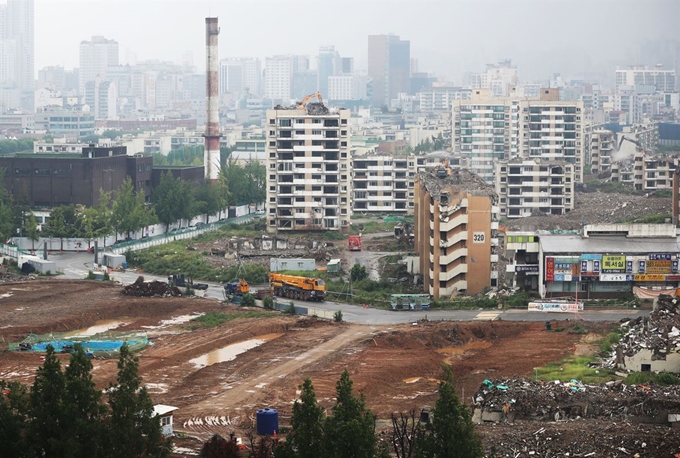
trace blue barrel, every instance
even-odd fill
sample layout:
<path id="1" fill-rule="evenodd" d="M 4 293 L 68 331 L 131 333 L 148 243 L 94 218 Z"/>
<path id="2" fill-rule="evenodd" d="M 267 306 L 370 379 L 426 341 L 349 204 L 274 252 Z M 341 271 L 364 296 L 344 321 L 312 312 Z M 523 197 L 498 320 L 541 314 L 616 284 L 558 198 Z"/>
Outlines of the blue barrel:
<path id="1" fill-rule="evenodd" d="M 258 435 L 272 435 L 276 432 L 278 432 L 278 411 L 274 409 L 265 408 L 257 411 L 256 416 L 256 427 Z"/>

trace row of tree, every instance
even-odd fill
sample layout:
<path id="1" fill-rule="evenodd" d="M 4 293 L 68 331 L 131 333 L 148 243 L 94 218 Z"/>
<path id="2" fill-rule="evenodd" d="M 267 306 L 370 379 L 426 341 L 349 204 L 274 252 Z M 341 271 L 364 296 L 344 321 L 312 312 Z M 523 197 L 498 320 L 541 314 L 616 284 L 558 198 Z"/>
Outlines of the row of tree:
<path id="1" fill-rule="evenodd" d="M 34 139 L 24 138 L 25 139 L 8 140 L 10 139 L 0 140 L 0 155 L 4 154 L 8 154 L 20 152 L 33 152 Z"/>
<path id="2" fill-rule="evenodd" d="M 103 402 L 101 391 L 97 390 L 91 374 L 92 363 L 80 344 L 76 344 L 68 365 L 64 370 L 52 347 L 48 346 L 44 363 L 37 371 L 33 384 L 30 388 L 17 382 L 0 381 L 0 446 L 4 458 L 59 457 L 84 458 L 134 458 L 141 457 L 156 458 L 167 457 L 172 449 L 171 441 L 163 437 L 159 418 L 154 416 L 152 401 L 138 374 L 138 360 L 125 344 L 121 349 L 116 382 L 107 389 L 107 402 Z"/>
<path id="3" fill-rule="evenodd" d="M 36 242 L 41 235 L 62 239 L 75 237 L 83 238 L 89 241 L 118 234 L 131 233 L 157 222 L 165 224 L 167 232 L 170 224 L 182 219 L 189 220 L 205 214 L 206 222 L 209 215 L 216 214 L 229 205 L 264 202 L 265 198 L 265 167 L 255 161 L 242 167 L 234 161 L 227 161 L 217 182 L 206 181 L 199 186 L 175 177 L 168 171 L 162 175 L 159 185 L 152 193 L 152 206 L 145 204 L 143 192 L 135 192 L 131 180 L 127 179 L 120 188 L 111 193 L 100 192 L 99 204 L 95 207 L 69 206 L 60 206 L 53 209 L 48 223 L 42 226 L 42 235 L 38 229 L 38 223 L 29 206 L 14 200 L 4 187 L 0 185 L 0 236 L 3 242 L 14 235 L 17 228 L 21 228 L 23 235 Z M 2 170 L 0 170 L 0 184 L 2 181 Z"/>
<path id="4" fill-rule="evenodd" d="M 388 458 L 393 455 L 399 458 L 482 458 L 484 454 L 483 448 L 474 428 L 469 410 L 456 396 L 450 367 L 444 366 L 444 379 L 439 385 L 439 398 L 427 419 L 416 418 L 415 410 L 392 416 L 393 431 L 386 441 L 379 441 L 375 433 L 376 418 L 370 410 L 366 408 L 364 395 L 358 397 L 353 394 L 353 383 L 347 370 L 342 373 L 336 385 L 336 402 L 327 416 L 324 412 L 324 408 L 318 404 L 314 388 L 310 379 L 306 379 L 301 387 L 300 399 L 294 403 L 291 421 L 291 430 L 282 441 L 275 440 L 271 442 L 261 439 L 259 443 L 250 437 L 250 456 L 266 458 Z M 229 440 L 216 435 L 204 445 L 200 455 L 205 458 L 235 458 L 243 456 L 233 437 Z"/>

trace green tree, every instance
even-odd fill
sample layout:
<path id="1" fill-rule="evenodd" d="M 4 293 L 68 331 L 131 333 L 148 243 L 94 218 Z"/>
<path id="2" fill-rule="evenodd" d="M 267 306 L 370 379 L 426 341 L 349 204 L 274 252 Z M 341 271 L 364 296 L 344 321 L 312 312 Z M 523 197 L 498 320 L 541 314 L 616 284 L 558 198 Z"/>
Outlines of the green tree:
<path id="1" fill-rule="evenodd" d="M 228 191 L 223 180 L 219 179 L 214 182 L 206 180 L 201 187 L 198 188 L 196 198 L 198 207 L 203 214 L 205 214 L 205 222 L 209 223 L 209 216 L 218 213 L 227 206 L 228 200 Z"/>
<path id="2" fill-rule="evenodd" d="M 310 379 L 306 378 L 300 387 L 301 391 L 300 399 L 294 402 L 291 420 L 292 431 L 286 436 L 286 441 L 275 448 L 275 457 L 280 458 L 315 458 L 323 456 L 324 433 L 323 428 L 323 408 L 318 405 L 314 389 Z"/>
<path id="3" fill-rule="evenodd" d="M 167 457 L 171 450 L 171 441 L 162 437 L 160 421 L 153 414 L 153 404 L 146 388 L 141 386 L 142 380 L 138 373 L 138 360 L 132 353 L 127 344 L 121 346 L 118 367 L 117 383 L 109 386 L 109 402 L 111 409 L 109 424 L 106 429 L 106 457 L 124 458 L 145 457 L 151 458 Z"/>
<path id="4" fill-rule="evenodd" d="M 81 343 L 76 343 L 69 364 L 64 371 L 65 379 L 65 390 L 63 398 L 64 415 L 67 420 L 64 424 L 64 433 L 61 439 L 66 443 L 65 447 L 69 452 L 71 457 L 84 458 L 99 456 L 99 450 L 103 432 L 102 426 L 107 410 L 101 402 L 101 392 L 96 389 L 91 373 L 93 367 L 90 359 L 86 354 Z"/>
<path id="5" fill-rule="evenodd" d="M 439 397 L 432 411 L 431 419 L 420 431 L 414 445 L 416 458 L 482 458 L 484 455 L 480 440 L 476 434 L 469 410 L 465 405 L 460 403 L 455 391 L 452 372 L 449 366 L 445 366 L 443 380 L 439 386 Z"/>
<path id="6" fill-rule="evenodd" d="M 144 192 L 139 192 L 135 193 L 131 179 L 128 177 L 117 191 L 113 202 L 112 215 L 112 224 L 116 232 L 116 238 L 119 233 L 124 232 L 129 237 L 131 232 L 138 230 L 149 224 L 153 221 L 154 217 L 144 202 Z"/>
<path id="7" fill-rule="evenodd" d="M 11 196 L 4 186 L 4 177 L 5 169 L 0 168 L 0 242 L 3 243 L 11 237 L 15 235 L 15 225 L 13 221 L 12 208 L 12 200 Z"/>
<path id="8" fill-rule="evenodd" d="M 324 424 L 324 449 L 325 453 L 321 455 L 331 458 L 373 458 L 379 454 L 375 432 L 375 418 L 371 411 L 365 408 L 365 399 L 363 395 L 358 398 L 352 394 L 353 383 L 346 369 L 341 375 L 336 387 L 336 403 L 332 410 L 332 414 Z"/>
<path id="9" fill-rule="evenodd" d="M 177 210 L 179 219 L 186 219 L 189 221 L 199 214 L 200 214 L 200 209 L 197 203 L 195 195 L 196 195 L 196 189 L 193 183 L 183 180 L 179 180 L 178 198 L 175 203 Z"/>
<path id="10" fill-rule="evenodd" d="M 350 271 L 350 276 L 352 281 L 359 281 L 368 278 L 368 274 L 366 268 L 362 265 L 358 263 L 355 263 L 352 267 Z"/>
<path id="11" fill-rule="evenodd" d="M 203 458 L 239 458 L 242 456 L 240 448 L 232 436 L 229 440 L 217 434 L 214 434 L 211 439 L 204 443 L 199 456 Z"/>
<path id="12" fill-rule="evenodd" d="M 81 236 L 79 220 L 81 215 L 77 213 L 76 209 L 74 205 L 69 205 L 67 206 L 59 206 L 53 209 L 50 215 L 49 221 L 45 229 L 46 235 L 60 239 L 61 251 L 63 251 L 63 238 L 76 237 Z"/>
<path id="13" fill-rule="evenodd" d="M 26 431 L 29 406 L 29 396 L 26 387 L 18 382 L 6 382 L 0 379 L 0 445 L 2 452 L 2 456 L 8 458 L 22 458 L 28 455 L 25 430 Z"/>
<path id="14" fill-rule="evenodd" d="M 179 197 L 180 189 L 180 184 L 179 179 L 175 179 L 171 172 L 167 171 L 161 175 L 159 184 L 154 191 L 152 195 L 152 201 L 154 205 L 154 211 L 159 221 L 166 226 L 166 233 L 169 229 L 169 225 L 179 219 L 176 203 Z"/>
<path id="15" fill-rule="evenodd" d="M 24 225 L 24 229 L 25 235 L 32 243 L 32 250 L 35 250 L 35 242 L 39 240 L 40 236 L 40 231 L 38 227 L 37 221 L 34 214 L 30 212 L 27 217 Z"/>
<path id="16" fill-rule="evenodd" d="M 30 445 L 34 456 L 69 456 L 65 438 L 67 418 L 65 414 L 64 398 L 66 387 L 66 380 L 59 361 L 52 346 L 48 344 L 44 364 L 37 369 L 36 376 L 30 394 L 30 422 L 29 429 Z"/>

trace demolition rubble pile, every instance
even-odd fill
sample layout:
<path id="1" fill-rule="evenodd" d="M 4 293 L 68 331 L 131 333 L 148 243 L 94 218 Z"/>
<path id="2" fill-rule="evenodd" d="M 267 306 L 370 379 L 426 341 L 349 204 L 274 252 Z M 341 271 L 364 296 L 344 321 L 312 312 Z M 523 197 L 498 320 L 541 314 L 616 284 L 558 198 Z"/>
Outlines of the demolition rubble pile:
<path id="1" fill-rule="evenodd" d="M 625 320 L 621 322 L 622 329 L 629 329 L 615 347 L 611 362 L 616 362 L 616 354 L 622 354 L 628 356 L 633 356 L 641 350 L 646 349 L 652 351 L 652 360 L 665 360 L 667 355 L 673 352 L 680 352 L 680 301 L 667 295 L 659 295 L 656 309 L 646 318 L 639 317 L 633 320 Z"/>
<path id="2" fill-rule="evenodd" d="M 501 421 L 507 415 L 508 419 L 551 421 L 571 419 L 596 418 L 605 418 L 617 421 L 667 421 L 667 413 L 680 413 L 680 386 L 664 387 L 660 386 L 626 385 L 619 380 L 600 384 L 584 384 L 575 380 L 568 382 L 553 381 L 549 382 L 520 379 L 485 380 L 474 396 L 475 416 L 481 420 Z M 489 412 L 496 415 L 489 416 Z"/>
<path id="3" fill-rule="evenodd" d="M 177 288 L 166 283 L 158 281 L 146 282 L 144 281 L 144 277 L 139 276 L 135 282 L 124 287 L 122 293 L 124 295 L 139 297 L 158 297 L 181 296 L 181 291 Z"/>
<path id="4" fill-rule="evenodd" d="M 6 268 L 0 267 L 0 283 L 13 282 L 19 281 L 34 280 L 39 277 L 37 275 L 31 274 L 26 275 L 24 274 L 18 274 Z"/>
<path id="5" fill-rule="evenodd" d="M 554 457 L 629 458 L 674 457 L 680 450 L 680 436 L 675 428 L 664 426 L 645 424 L 632 424 L 600 420 L 590 420 L 585 427 L 584 422 L 572 421 L 553 423 L 545 423 L 539 426 L 534 423 L 519 423 L 507 424 L 503 423 L 489 424 L 477 429 L 486 450 L 495 449 L 497 457 L 509 457 L 513 458 L 532 457 L 550 458 Z"/>

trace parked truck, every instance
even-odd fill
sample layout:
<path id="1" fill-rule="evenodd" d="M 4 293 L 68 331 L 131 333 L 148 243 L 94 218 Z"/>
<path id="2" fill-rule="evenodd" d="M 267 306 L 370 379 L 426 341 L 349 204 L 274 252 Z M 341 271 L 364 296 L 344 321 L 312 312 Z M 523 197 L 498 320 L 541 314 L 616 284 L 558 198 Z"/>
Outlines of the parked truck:
<path id="1" fill-rule="evenodd" d="M 228 283 L 224 285 L 225 295 L 227 300 L 232 303 L 239 304 L 242 302 L 243 296 L 250 292 L 250 288 L 248 283 L 244 279 L 240 279 L 237 281 Z"/>
<path id="2" fill-rule="evenodd" d="M 348 247 L 350 251 L 361 251 L 362 246 L 361 237 L 360 235 L 350 235 L 348 239 Z"/>
<path id="3" fill-rule="evenodd" d="M 294 299 L 304 300 L 323 301 L 325 297 L 326 291 L 325 283 L 322 279 L 288 275 L 277 273 L 270 273 L 269 277 L 272 292 L 274 296 L 284 297 Z"/>
<path id="4" fill-rule="evenodd" d="M 202 283 L 194 283 L 191 278 L 185 278 L 185 274 L 174 274 L 168 277 L 168 282 L 178 288 L 183 287 L 189 287 L 196 290 L 207 290 L 209 285 Z"/>

